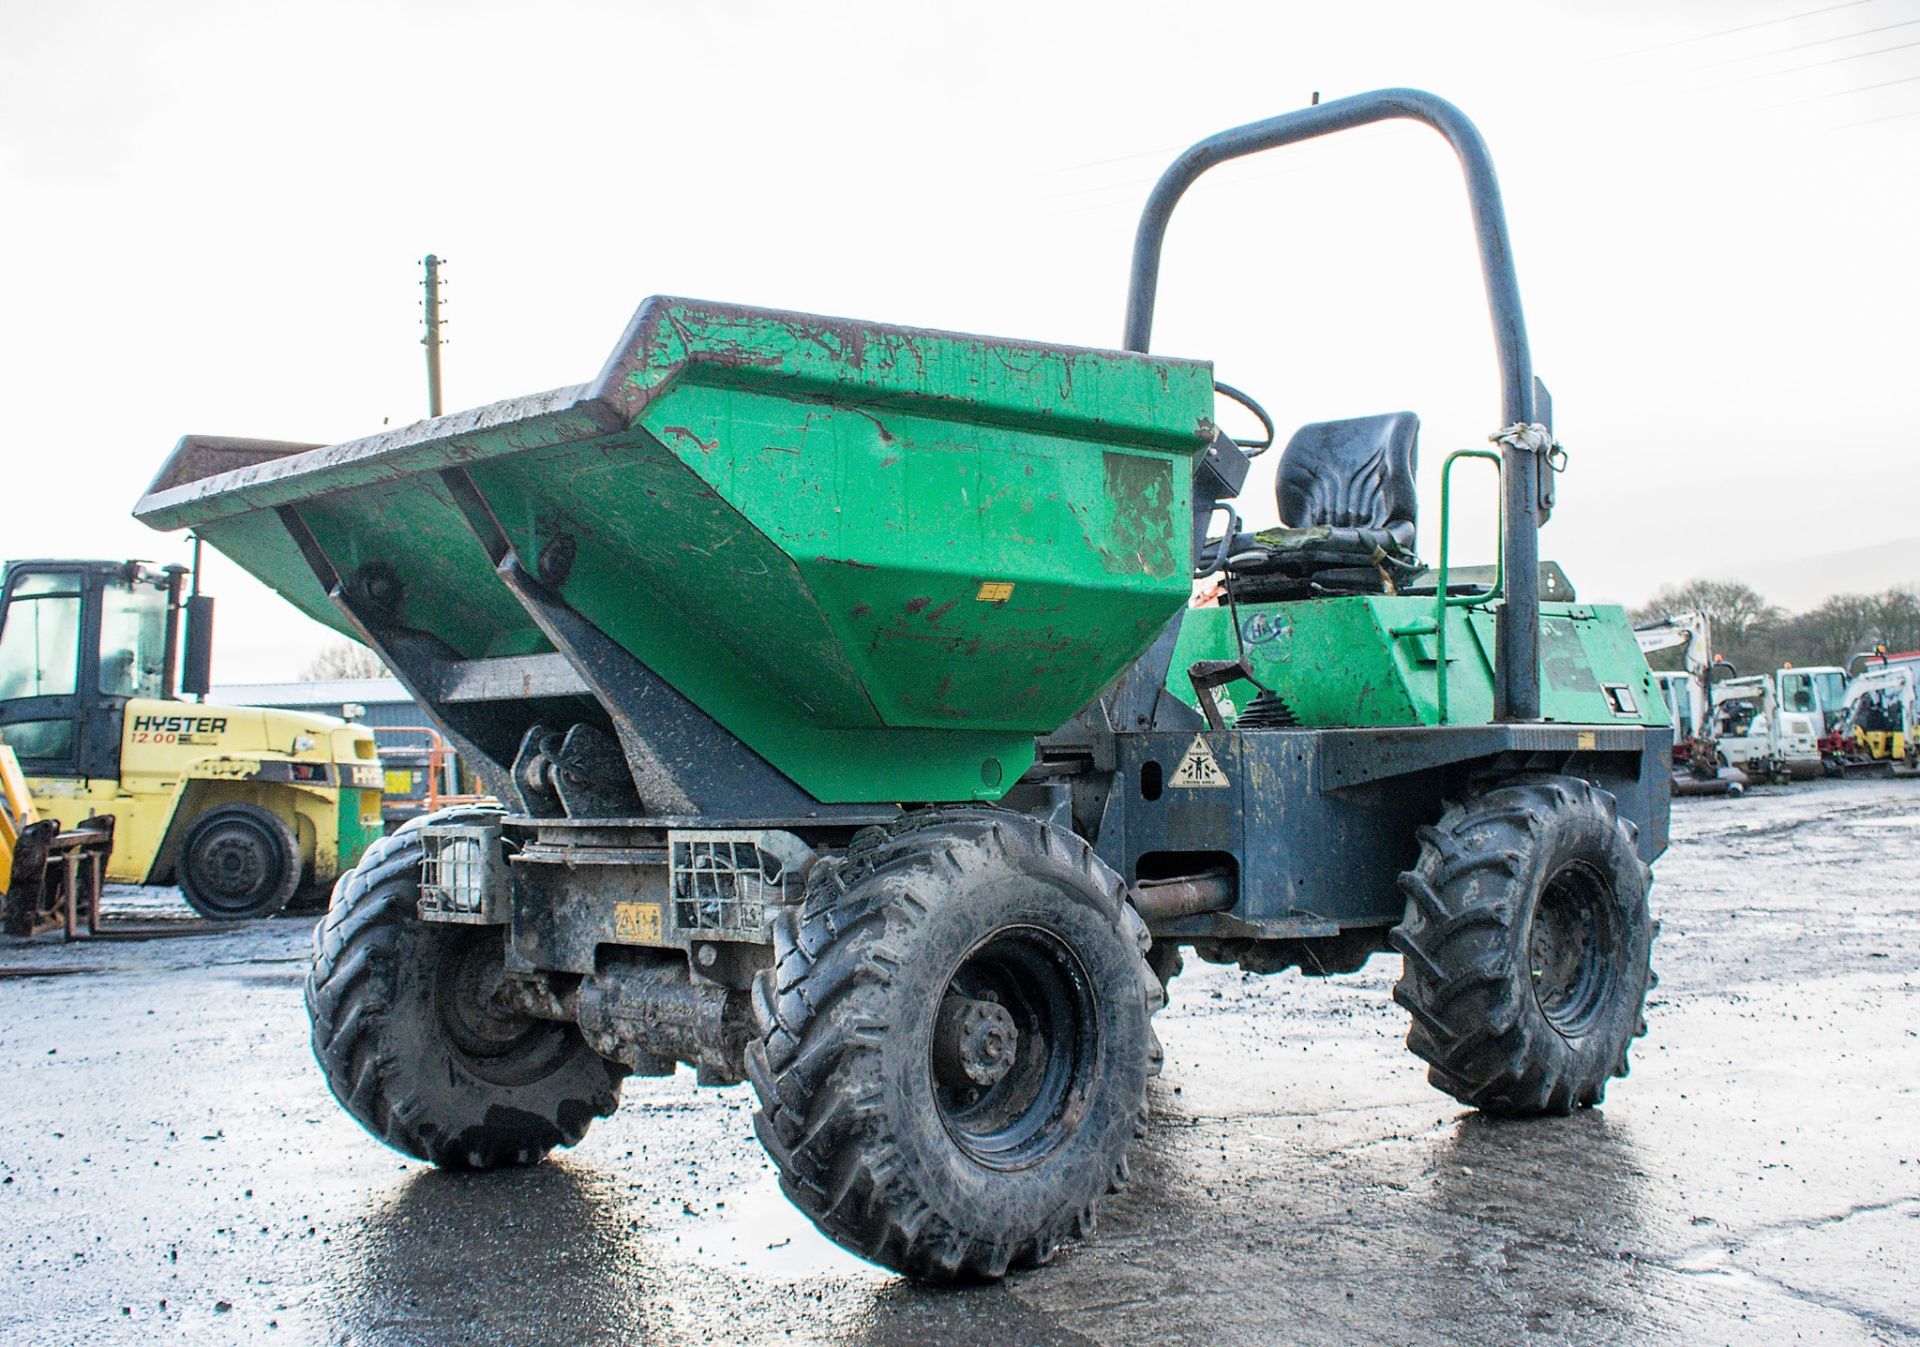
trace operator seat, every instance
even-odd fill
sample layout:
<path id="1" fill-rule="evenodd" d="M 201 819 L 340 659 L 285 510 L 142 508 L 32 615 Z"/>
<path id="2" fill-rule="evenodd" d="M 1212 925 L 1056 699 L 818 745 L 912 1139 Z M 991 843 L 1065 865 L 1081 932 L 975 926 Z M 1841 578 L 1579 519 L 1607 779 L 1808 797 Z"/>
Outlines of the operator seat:
<path id="1" fill-rule="evenodd" d="M 1408 411 L 1309 424 L 1295 432 L 1282 454 L 1276 483 L 1281 525 L 1238 540 L 1227 565 L 1235 598 L 1254 600 L 1389 592 L 1421 569 L 1415 554 L 1418 416 Z"/>

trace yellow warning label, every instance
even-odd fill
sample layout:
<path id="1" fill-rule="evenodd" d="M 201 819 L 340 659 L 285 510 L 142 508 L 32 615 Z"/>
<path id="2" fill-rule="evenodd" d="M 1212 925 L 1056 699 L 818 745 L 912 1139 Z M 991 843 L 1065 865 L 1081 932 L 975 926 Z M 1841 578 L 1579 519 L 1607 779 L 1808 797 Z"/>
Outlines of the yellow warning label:
<path id="1" fill-rule="evenodd" d="M 614 910 L 616 939 L 629 943 L 659 942 L 663 935 L 663 912 L 659 905 L 643 903 L 616 903 Z"/>
<path id="2" fill-rule="evenodd" d="M 1178 788 L 1199 788 L 1226 787 L 1231 784 L 1203 736 L 1196 735 L 1173 775 L 1170 784 Z"/>
<path id="3" fill-rule="evenodd" d="M 976 595 L 976 601 L 1002 603 L 1010 600 L 1014 587 L 1013 582 L 982 582 Z"/>
<path id="4" fill-rule="evenodd" d="M 1577 736 L 1577 748 L 1581 750 L 1592 750 L 1596 748 L 1597 739 L 1595 733 L 1591 731 L 1580 731 Z"/>

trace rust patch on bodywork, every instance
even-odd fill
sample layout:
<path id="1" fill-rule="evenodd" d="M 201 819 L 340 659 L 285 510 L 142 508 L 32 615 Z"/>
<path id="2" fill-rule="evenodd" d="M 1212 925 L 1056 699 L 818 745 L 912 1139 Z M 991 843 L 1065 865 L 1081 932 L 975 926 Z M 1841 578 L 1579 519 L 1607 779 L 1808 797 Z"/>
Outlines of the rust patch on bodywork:
<path id="1" fill-rule="evenodd" d="M 719 439 L 709 441 L 703 440 L 689 427 L 676 425 L 662 427 L 662 432 L 681 440 L 690 440 L 701 449 L 703 453 L 713 453 L 719 446 Z"/>

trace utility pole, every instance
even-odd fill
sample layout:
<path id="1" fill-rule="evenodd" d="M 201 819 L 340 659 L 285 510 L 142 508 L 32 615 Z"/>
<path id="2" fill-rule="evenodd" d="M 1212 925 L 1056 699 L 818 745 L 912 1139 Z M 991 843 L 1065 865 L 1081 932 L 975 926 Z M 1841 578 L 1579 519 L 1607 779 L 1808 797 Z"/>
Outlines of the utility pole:
<path id="1" fill-rule="evenodd" d="M 429 413 L 432 418 L 442 414 L 442 396 L 440 348 L 443 343 L 441 329 L 440 268 L 443 260 L 431 252 L 424 258 L 425 332 L 422 342 L 426 349 Z"/>

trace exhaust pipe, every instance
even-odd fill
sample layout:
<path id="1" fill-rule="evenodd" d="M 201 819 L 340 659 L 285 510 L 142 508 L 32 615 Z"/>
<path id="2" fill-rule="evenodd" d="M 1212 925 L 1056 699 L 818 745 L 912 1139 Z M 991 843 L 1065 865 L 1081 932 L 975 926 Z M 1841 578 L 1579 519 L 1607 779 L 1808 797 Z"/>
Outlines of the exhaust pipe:
<path id="1" fill-rule="evenodd" d="M 1223 867 L 1191 876 L 1138 881 L 1132 886 L 1133 902 L 1136 910 L 1149 924 L 1173 920 L 1178 918 L 1228 910 L 1236 900 L 1235 884 L 1231 871 Z"/>

